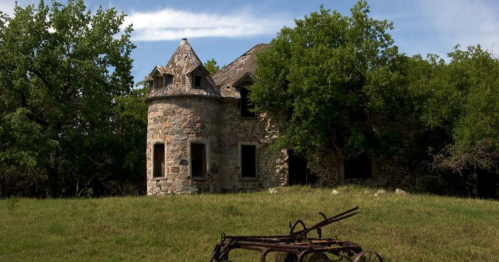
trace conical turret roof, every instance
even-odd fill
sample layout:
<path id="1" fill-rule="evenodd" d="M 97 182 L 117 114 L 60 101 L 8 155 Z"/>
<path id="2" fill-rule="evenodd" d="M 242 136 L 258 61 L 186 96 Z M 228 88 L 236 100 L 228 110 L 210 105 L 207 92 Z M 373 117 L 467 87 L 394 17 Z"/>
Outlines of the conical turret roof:
<path id="1" fill-rule="evenodd" d="M 155 83 L 153 88 L 150 88 L 149 99 L 173 96 L 186 95 L 194 95 L 214 97 L 220 97 L 220 93 L 209 73 L 204 67 L 201 61 L 185 38 L 184 38 L 168 62 L 165 67 L 156 66 L 149 75 L 147 79 L 148 82 Z M 154 81 L 159 78 L 158 82 Z M 164 84 L 160 86 L 163 82 Z"/>

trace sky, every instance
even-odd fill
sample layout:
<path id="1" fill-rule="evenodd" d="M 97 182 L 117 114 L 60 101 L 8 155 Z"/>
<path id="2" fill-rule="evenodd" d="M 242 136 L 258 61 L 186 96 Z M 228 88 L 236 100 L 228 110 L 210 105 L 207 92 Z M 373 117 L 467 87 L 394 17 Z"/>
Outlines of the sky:
<path id="1" fill-rule="evenodd" d="M 295 19 L 301 19 L 306 15 L 319 10 L 321 5 L 328 9 L 335 10 L 344 15 L 350 15 L 350 9 L 358 1 L 354 0 L 254 0 L 247 1 L 233 0 L 170 0 L 166 1 L 156 0 L 85 0 L 88 9 L 95 10 L 101 5 L 104 9 L 113 7 L 127 15 L 125 24 L 133 24 L 132 42 L 137 46 L 132 55 L 134 60 L 132 72 L 136 82 L 141 81 L 157 65 L 165 65 L 182 40 L 185 36 L 203 63 L 214 58 L 220 66 L 226 65 L 259 43 L 269 43 L 284 26 L 293 27 Z M 498 58 L 499 48 L 499 1 L 495 0 L 370 0 L 371 17 L 380 20 L 387 20 L 394 23 L 394 30 L 390 32 L 401 52 L 411 55 L 420 54 L 424 56 L 429 53 L 445 57 L 457 43 L 463 47 L 480 44 Z M 0 0 L 0 11 L 12 16 L 15 0 Z M 39 0 L 17 0 L 19 6 L 23 7 L 29 4 L 37 4 Z M 57 0 L 65 4 L 66 0 Z"/>

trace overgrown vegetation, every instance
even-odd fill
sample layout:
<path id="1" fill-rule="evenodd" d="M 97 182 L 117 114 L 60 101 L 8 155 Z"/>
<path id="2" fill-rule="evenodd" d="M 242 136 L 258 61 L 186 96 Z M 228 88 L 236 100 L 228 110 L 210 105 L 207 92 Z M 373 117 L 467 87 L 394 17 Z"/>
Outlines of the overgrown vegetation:
<path id="1" fill-rule="evenodd" d="M 499 207 L 495 201 L 416 195 L 399 196 L 391 194 L 373 197 L 374 190 L 369 194 L 363 193 L 365 189 L 356 187 L 336 188 L 340 195 L 332 195 L 330 189 L 313 189 L 309 187 L 277 188 L 278 194 L 261 193 L 227 194 L 179 195 L 155 198 L 137 197 L 90 199 L 58 199 L 54 200 L 12 199 L 0 200 L 0 261 L 194 261 L 208 261 L 221 233 L 249 235 L 285 234 L 289 231 L 288 222 L 303 219 L 307 226 L 321 220 L 320 211 L 331 215 L 359 205 L 361 214 L 324 228 L 323 235 L 327 237 L 339 237 L 360 243 L 366 249 L 376 250 L 388 261 L 496 261 L 499 256 L 499 219 Z M 258 261 L 257 252 L 235 252 L 232 261 Z"/>
<path id="2" fill-rule="evenodd" d="M 461 50 L 458 45 L 448 56 L 449 63 L 435 55 L 409 57 L 399 52 L 389 32 L 394 27 L 389 21 L 369 18 L 369 7 L 366 1 L 359 1 L 351 10 L 351 16 L 346 16 L 323 8 L 295 22 L 294 28 L 283 28 L 268 48 L 258 54 L 256 74 L 259 81 L 251 89 L 250 98 L 258 111 L 280 115 L 289 121 L 281 127 L 281 136 L 275 146 L 279 148 L 290 148 L 303 154 L 317 152 L 337 154 L 346 158 L 355 158 L 362 154 L 372 157 L 398 157 L 404 159 L 422 174 L 427 174 L 424 179 L 429 182 L 445 178 L 450 173 L 456 174 L 451 179 L 459 183 L 448 183 L 439 189 L 430 185 L 437 193 L 453 193 L 486 197 L 496 197 L 499 153 L 499 106 L 498 102 L 499 86 L 499 61 L 489 52 L 478 46 Z M 472 184 L 453 190 L 452 184 Z"/>
<path id="3" fill-rule="evenodd" d="M 458 46 L 450 53 L 447 61 L 433 55 L 408 57 L 400 52 L 389 32 L 393 27 L 392 22 L 370 18 L 368 3 L 361 0 L 351 10 L 350 17 L 323 8 L 297 21 L 295 27 L 282 29 L 269 47 L 258 55 L 256 72 L 259 82 L 252 87 L 250 97 L 259 112 L 278 114 L 289 121 L 283 127 L 275 147 L 290 149 L 296 154 L 319 151 L 351 158 L 362 156 L 405 159 L 407 165 L 421 174 L 417 188 L 422 191 L 465 196 L 496 197 L 498 178 L 499 138 L 499 60 L 480 46 L 463 49 Z M 120 30 L 125 15 L 112 8 L 107 10 L 100 8 L 93 14 L 87 10 L 82 0 L 68 0 L 66 6 L 54 1 L 51 8 L 43 3 L 16 8 L 13 18 L 0 12 L 0 150 L 0 198 L 12 196 L 51 197 L 61 196 L 68 197 L 118 195 L 135 195 L 145 191 L 145 151 L 147 107 L 144 101 L 148 89 L 140 85 L 134 90 L 130 72 L 132 65 L 130 54 L 134 47 L 130 39 L 131 27 Z M 221 69 L 212 58 L 204 64 L 211 74 Z"/>

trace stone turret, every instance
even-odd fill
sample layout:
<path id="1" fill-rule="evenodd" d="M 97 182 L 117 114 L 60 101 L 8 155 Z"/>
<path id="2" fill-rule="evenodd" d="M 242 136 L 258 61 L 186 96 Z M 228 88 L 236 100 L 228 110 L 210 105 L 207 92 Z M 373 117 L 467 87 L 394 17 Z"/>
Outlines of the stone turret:
<path id="1" fill-rule="evenodd" d="M 154 99 L 159 98 L 183 95 L 188 95 L 207 96 L 216 98 L 220 98 L 220 93 L 209 73 L 204 67 L 202 63 L 186 39 L 184 38 L 165 67 L 160 66 L 156 66 L 149 75 L 147 79 L 150 86 L 149 101 Z"/>
<path id="2" fill-rule="evenodd" d="M 147 195 L 164 195 L 170 192 L 178 193 L 203 191 L 214 192 L 219 191 L 219 187 L 220 129 L 220 92 L 200 60 L 185 38 L 184 38 L 165 67 L 156 66 L 149 75 L 147 79 L 150 89 L 147 101 L 148 105 L 147 158 Z"/>

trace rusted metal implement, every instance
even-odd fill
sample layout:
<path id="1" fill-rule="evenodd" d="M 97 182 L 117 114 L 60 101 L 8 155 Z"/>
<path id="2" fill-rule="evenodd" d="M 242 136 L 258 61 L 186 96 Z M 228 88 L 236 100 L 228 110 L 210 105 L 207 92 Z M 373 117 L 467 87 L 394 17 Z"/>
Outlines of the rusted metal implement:
<path id="1" fill-rule="evenodd" d="M 302 220 L 297 221 L 292 225 L 290 222 L 290 231 L 289 235 L 266 236 L 225 236 L 223 233 L 220 242 L 216 245 L 210 262 L 225 262 L 229 261 L 229 254 L 232 250 L 237 249 L 253 250 L 260 252 L 260 261 L 291 262 L 327 262 L 340 261 L 361 262 L 370 261 L 383 262 L 381 256 L 375 252 L 362 249 L 360 245 L 351 241 L 334 238 L 322 238 L 322 227 L 342 220 L 358 214 L 358 207 L 354 208 L 328 218 L 322 213 L 318 213 L 325 219 L 308 228 Z M 307 234 L 313 231 L 317 232 L 318 238 L 307 237 Z M 303 229 L 295 231 L 298 225 L 302 225 Z"/>

